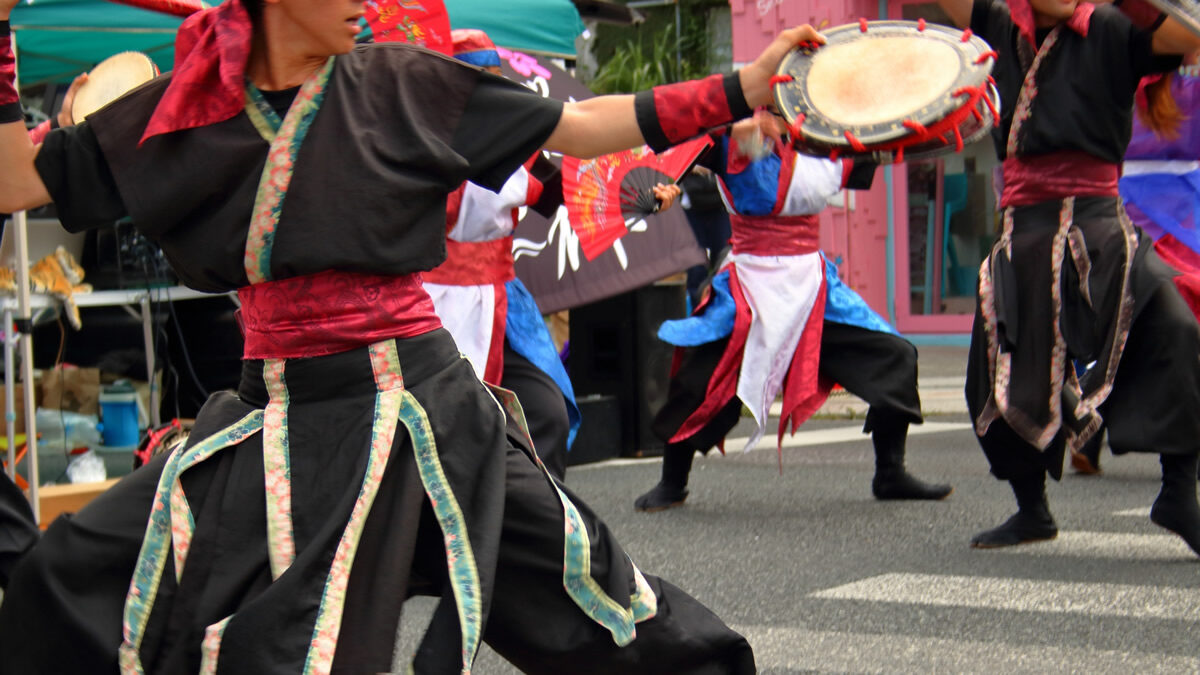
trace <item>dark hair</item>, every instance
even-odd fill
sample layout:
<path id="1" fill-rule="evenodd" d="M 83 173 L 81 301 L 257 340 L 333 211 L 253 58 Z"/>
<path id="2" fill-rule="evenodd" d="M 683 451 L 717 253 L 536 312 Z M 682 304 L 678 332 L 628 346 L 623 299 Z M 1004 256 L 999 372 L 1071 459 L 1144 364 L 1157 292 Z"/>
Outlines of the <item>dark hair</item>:
<path id="1" fill-rule="evenodd" d="M 1188 116 L 1180 109 L 1171 91 L 1171 86 L 1175 73 L 1170 73 L 1145 86 L 1144 91 L 1146 104 L 1136 106 L 1138 116 L 1145 126 L 1160 137 L 1172 140 L 1178 138 L 1180 134 L 1179 127 Z"/>
<path id="2" fill-rule="evenodd" d="M 260 19 L 262 12 L 264 3 L 263 0 L 242 0 L 247 11 L 251 17 L 252 21 L 256 22 Z"/>

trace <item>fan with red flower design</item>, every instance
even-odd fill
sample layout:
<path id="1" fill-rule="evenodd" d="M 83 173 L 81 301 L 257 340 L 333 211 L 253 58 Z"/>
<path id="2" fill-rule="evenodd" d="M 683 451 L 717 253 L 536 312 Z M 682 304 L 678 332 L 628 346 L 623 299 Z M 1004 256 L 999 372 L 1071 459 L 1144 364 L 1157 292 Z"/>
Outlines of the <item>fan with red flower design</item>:
<path id="1" fill-rule="evenodd" d="M 452 53 L 449 16 L 442 0 L 367 0 L 365 8 L 365 20 L 375 42 L 406 42 L 419 45 L 448 55 Z"/>
<path id="2" fill-rule="evenodd" d="M 564 156 L 562 167 L 563 194 L 570 222 L 586 258 L 593 260 L 629 231 L 629 227 L 658 210 L 659 203 L 652 190 L 658 184 L 676 183 L 712 144 L 711 138 L 703 136 L 656 154 L 646 146 L 587 160 Z"/>

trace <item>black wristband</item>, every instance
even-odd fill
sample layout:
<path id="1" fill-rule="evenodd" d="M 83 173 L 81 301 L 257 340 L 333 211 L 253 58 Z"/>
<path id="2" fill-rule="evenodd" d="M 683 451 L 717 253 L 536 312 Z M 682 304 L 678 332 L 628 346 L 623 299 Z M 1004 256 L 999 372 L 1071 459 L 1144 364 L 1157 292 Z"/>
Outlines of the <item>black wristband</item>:
<path id="1" fill-rule="evenodd" d="M 4 124 L 16 122 L 24 120 L 24 114 L 20 101 L 16 101 L 6 104 L 0 105 L 0 124 Z"/>
<path id="2" fill-rule="evenodd" d="M 0 21 L 0 38 L 7 37 L 11 37 L 11 28 L 9 20 Z"/>
<path id="3" fill-rule="evenodd" d="M 734 121 L 743 119 L 752 116 L 754 112 L 745 99 L 738 72 L 734 71 L 723 78 L 723 85 L 729 110 Z"/>
<path id="4" fill-rule="evenodd" d="M 1152 33 L 1156 31 L 1165 21 L 1168 17 L 1166 13 L 1161 12 L 1157 18 L 1145 31 Z"/>
<path id="5" fill-rule="evenodd" d="M 635 93 L 635 116 L 644 139 L 649 147 L 656 152 L 660 152 L 673 145 L 661 127 L 656 109 L 653 90 L 644 90 Z"/>

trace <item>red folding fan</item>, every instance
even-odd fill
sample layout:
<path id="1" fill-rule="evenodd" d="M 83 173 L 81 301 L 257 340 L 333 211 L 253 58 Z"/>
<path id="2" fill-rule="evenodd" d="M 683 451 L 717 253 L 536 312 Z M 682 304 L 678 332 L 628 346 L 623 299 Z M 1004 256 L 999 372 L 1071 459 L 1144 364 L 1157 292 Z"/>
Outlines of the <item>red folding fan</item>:
<path id="1" fill-rule="evenodd" d="M 452 53 L 449 16 L 442 0 L 366 0 L 365 17 L 375 42 L 387 42 L 392 41 L 413 43 L 448 55 Z"/>
<path id="2" fill-rule="evenodd" d="M 653 193 L 654 185 L 675 183 L 688 171 L 700 156 L 713 143 L 709 137 L 703 136 L 657 154 L 645 146 L 588 160 L 564 156 L 562 168 L 563 195 L 572 228 L 579 239 L 582 251 L 588 260 L 593 260 L 629 231 L 630 226 L 656 211 L 659 204 Z"/>

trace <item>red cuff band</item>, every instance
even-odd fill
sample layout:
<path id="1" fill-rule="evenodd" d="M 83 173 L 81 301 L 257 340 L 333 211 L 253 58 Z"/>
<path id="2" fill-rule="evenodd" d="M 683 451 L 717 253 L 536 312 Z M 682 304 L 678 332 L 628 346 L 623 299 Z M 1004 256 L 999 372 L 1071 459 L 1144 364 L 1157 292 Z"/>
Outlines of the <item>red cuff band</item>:
<path id="1" fill-rule="evenodd" d="M 750 116 L 753 112 L 746 103 L 741 87 L 737 72 L 727 75 L 712 75 L 702 79 L 660 86 L 648 91 L 639 92 L 634 99 L 639 126 L 648 145 L 657 152 L 706 132 L 709 129 Z"/>
<path id="2" fill-rule="evenodd" d="M 0 34 L 0 106 L 19 102 L 19 96 L 15 87 L 16 67 L 15 58 L 11 43 L 11 36 L 6 33 Z"/>

